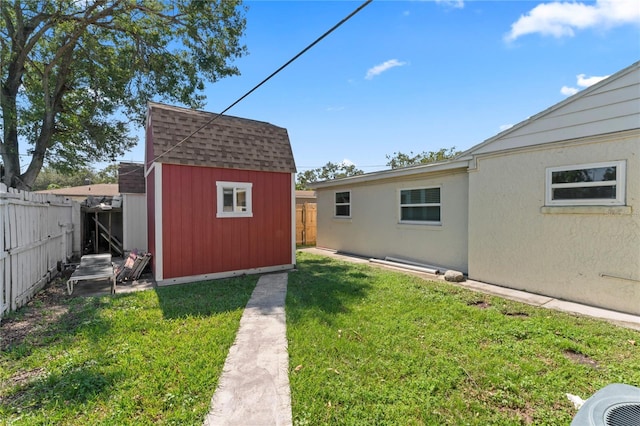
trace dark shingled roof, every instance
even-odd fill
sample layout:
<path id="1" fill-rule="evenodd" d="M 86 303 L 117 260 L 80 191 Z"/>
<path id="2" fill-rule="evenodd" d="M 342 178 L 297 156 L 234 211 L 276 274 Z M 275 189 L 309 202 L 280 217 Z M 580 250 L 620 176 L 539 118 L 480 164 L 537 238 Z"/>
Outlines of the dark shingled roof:
<path id="1" fill-rule="evenodd" d="M 119 193 L 145 193 L 145 186 L 144 165 L 140 163 L 134 163 L 120 162 L 118 170 L 118 177 Z"/>
<path id="2" fill-rule="evenodd" d="M 186 165 L 192 165 L 251 170 L 294 173 L 296 170 L 287 130 L 268 123 L 225 115 L 220 117 L 192 136 L 185 142 L 173 149 L 174 146 L 217 115 L 212 113 L 154 103 L 149 103 L 149 116 L 153 146 L 152 157 L 146 160 L 150 162 L 157 157 L 156 162 Z"/>

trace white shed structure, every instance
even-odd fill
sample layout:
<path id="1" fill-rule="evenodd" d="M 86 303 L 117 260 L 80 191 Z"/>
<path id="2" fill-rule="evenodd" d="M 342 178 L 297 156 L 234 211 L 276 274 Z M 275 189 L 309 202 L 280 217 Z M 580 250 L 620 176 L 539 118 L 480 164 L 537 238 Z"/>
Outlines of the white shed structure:
<path id="1" fill-rule="evenodd" d="M 640 314 L 640 148 L 640 66 L 638 62 L 465 152 L 453 161 L 373 173 L 315 184 L 318 200 L 318 246 L 374 257 L 393 256 L 463 271 L 472 279 L 634 314 Z"/>
<path id="2" fill-rule="evenodd" d="M 123 212 L 123 246 L 125 251 L 130 251 L 135 250 L 146 252 L 148 248 L 147 233 L 147 214 L 146 193 L 144 173 L 144 163 L 139 163 L 123 162 L 119 164 L 118 177 L 118 181 L 119 192 L 122 196 Z"/>

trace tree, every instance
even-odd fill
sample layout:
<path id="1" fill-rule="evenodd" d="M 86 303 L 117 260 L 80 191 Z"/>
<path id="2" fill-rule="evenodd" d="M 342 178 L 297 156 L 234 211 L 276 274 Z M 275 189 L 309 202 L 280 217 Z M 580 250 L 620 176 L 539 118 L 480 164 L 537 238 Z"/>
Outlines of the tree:
<path id="1" fill-rule="evenodd" d="M 461 153 L 460 151 L 456 151 L 455 147 L 443 148 L 437 151 L 424 151 L 418 154 L 415 154 L 411 151 L 408 155 L 400 152 L 394 152 L 393 155 L 385 155 L 388 161 L 386 165 L 394 169 L 416 165 L 423 164 L 427 164 L 452 159 Z"/>
<path id="2" fill-rule="evenodd" d="M 79 168 L 72 173 L 63 174 L 50 167 L 44 166 L 38 175 L 31 189 L 34 191 L 49 189 L 53 189 L 85 185 L 86 180 L 92 181 L 94 174 L 93 170 L 87 167 L 83 167 Z"/>
<path id="3" fill-rule="evenodd" d="M 327 162 L 323 167 L 309 170 L 307 170 L 297 175 L 296 190 L 303 190 L 308 189 L 308 184 L 313 182 L 337 179 L 351 176 L 360 175 L 364 173 L 362 170 L 356 168 L 355 164 L 348 164 L 344 162 L 338 163 Z"/>
<path id="4" fill-rule="evenodd" d="M 118 183 L 118 165 L 112 164 L 101 170 L 97 171 L 90 167 L 80 167 L 69 173 L 61 173 L 52 167 L 44 166 L 38 175 L 31 189 L 35 191 L 70 187 L 86 185 L 89 181 L 90 184 L 107 183 Z"/>
<path id="5" fill-rule="evenodd" d="M 9 186 L 26 189 L 31 187 L 45 162 L 62 171 L 69 170 L 97 161 L 105 161 L 121 154 L 136 142 L 129 135 L 130 122 L 143 124 L 147 101 L 155 99 L 179 103 L 195 108 L 203 107 L 204 81 L 214 81 L 240 72 L 228 63 L 245 53 L 246 49 L 240 42 L 245 27 L 244 8 L 240 6 L 241 0 L 211 0 L 203 1 L 181 0 L 89 0 L 81 1 L 1 0 L 0 5 L 0 86 L 1 132 L 0 151 L 5 173 L 2 181 Z M 21 172 L 19 143 L 29 143 L 30 161 L 25 171 Z"/>
<path id="6" fill-rule="evenodd" d="M 118 165 L 114 163 L 105 167 L 104 169 L 96 171 L 94 175 L 93 183 L 118 183 Z"/>

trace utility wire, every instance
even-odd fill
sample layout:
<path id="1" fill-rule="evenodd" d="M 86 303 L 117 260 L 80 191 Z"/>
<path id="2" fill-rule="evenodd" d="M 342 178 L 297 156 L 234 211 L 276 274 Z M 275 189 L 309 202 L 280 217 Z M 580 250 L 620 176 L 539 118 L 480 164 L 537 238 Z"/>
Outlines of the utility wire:
<path id="1" fill-rule="evenodd" d="M 188 140 L 213 122 L 243 100 L 260 87 L 312 48 L 322 40 L 338 28 L 349 20 L 372 2 L 374 0 L 366 0 L 365 2 L 318 38 L 279 68 L 251 89 L 221 112 L 214 116 L 204 124 L 173 146 L 154 158 L 151 162 L 154 162 L 170 152 Z"/>
<path id="2" fill-rule="evenodd" d="M 209 120 L 173 146 L 160 154 L 154 157 L 151 163 L 154 162 L 170 152 L 188 140 L 196 134 L 208 126 L 217 119 L 236 105 L 246 98 L 264 84 L 284 69 L 308 51 L 334 31 L 349 20 L 372 2 L 374 0 L 366 0 L 365 2 L 310 44 L 279 68 L 268 76 L 221 112 L 215 115 Z M 123 175 L 134 173 L 135 169 L 122 174 Z M 148 164 L 145 160 L 144 165 Z"/>

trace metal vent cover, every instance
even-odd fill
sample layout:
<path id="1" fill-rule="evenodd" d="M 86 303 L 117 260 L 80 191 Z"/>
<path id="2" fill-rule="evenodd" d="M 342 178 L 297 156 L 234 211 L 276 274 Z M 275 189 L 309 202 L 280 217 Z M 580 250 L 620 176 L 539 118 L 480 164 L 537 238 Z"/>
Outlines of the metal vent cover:
<path id="1" fill-rule="evenodd" d="M 640 402 L 636 403 L 622 404 L 609 408 L 605 414 L 605 426 L 615 426 L 640 425 Z"/>
<path id="2" fill-rule="evenodd" d="M 572 421 L 571 426 L 640 426 L 640 388 L 623 384 L 611 384 L 601 389 L 587 399 Z"/>

